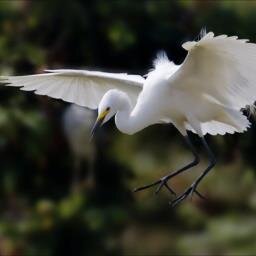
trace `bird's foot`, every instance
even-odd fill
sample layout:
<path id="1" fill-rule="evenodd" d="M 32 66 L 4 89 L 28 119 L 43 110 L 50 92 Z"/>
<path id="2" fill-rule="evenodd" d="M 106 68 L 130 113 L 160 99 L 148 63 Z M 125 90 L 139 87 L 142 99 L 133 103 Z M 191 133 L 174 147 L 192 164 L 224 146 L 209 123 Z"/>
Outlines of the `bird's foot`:
<path id="1" fill-rule="evenodd" d="M 170 203 L 171 206 L 174 207 L 176 206 L 184 200 L 189 196 L 191 196 L 192 199 L 194 193 L 199 197 L 202 199 L 206 200 L 206 197 L 204 196 L 196 190 L 198 184 L 197 183 L 193 183 L 190 187 L 185 190 L 185 192 L 172 201 Z"/>
<path id="2" fill-rule="evenodd" d="M 167 176 L 164 177 L 157 181 L 151 184 L 137 188 L 133 191 L 136 192 L 141 191 L 147 189 L 151 187 L 156 186 L 158 185 L 157 190 L 156 188 L 155 194 L 158 194 L 163 187 L 165 187 L 169 192 L 175 196 L 176 196 L 176 194 L 174 190 L 167 184 L 169 183 L 167 183 L 170 178 Z"/>
<path id="3" fill-rule="evenodd" d="M 169 186 L 167 182 L 168 182 L 169 178 L 169 177 L 166 176 L 162 178 L 161 177 L 159 185 L 156 190 L 155 193 L 156 194 L 158 194 L 163 187 L 164 187 L 172 194 L 176 197 L 176 192 Z"/>

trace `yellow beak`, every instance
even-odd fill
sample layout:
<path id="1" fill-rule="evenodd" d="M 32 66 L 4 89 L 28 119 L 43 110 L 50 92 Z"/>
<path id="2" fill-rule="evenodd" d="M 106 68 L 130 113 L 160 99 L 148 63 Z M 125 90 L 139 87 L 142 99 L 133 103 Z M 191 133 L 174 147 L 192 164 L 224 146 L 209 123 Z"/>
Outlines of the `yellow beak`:
<path id="1" fill-rule="evenodd" d="M 106 116 L 109 112 L 109 110 L 106 110 L 101 113 L 99 115 L 92 129 L 91 134 L 91 139 L 92 139 L 96 131 L 102 124 Z"/>

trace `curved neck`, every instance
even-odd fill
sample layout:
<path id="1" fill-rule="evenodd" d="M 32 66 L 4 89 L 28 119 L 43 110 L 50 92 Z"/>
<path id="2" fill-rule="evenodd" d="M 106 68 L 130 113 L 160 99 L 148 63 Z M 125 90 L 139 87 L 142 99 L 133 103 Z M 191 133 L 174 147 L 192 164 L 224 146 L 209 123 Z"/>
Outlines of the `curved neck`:
<path id="1" fill-rule="evenodd" d="M 137 105 L 133 109 L 128 99 L 126 103 L 122 109 L 118 111 L 115 117 L 115 122 L 118 129 L 123 133 L 131 135 L 145 128 L 153 123 L 154 123 L 150 115 L 141 110 Z"/>

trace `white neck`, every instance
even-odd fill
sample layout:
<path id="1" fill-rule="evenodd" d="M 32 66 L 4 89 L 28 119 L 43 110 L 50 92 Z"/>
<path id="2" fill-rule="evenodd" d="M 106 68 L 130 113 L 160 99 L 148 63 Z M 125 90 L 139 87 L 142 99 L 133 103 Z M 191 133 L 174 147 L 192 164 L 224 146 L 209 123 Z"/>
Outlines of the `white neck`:
<path id="1" fill-rule="evenodd" d="M 144 111 L 140 111 L 140 108 L 136 105 L 133 110 L 127 95 L 127 99 L 124 100 L 127 102 L 123 102 L 123 104 L 122 109 L 118 111 L 115 117 L 115 122 L 118 129 L 123 133 L 131 135 L 145 128 L 153 123 L 150 117 L 150 116 L 145 115 Z"/>

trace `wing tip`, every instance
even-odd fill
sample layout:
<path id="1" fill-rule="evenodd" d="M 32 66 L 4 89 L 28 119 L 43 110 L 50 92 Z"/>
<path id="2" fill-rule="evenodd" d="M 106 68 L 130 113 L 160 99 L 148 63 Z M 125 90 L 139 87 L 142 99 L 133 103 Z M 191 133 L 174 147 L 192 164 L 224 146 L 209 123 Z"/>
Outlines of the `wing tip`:
<path id="1" fill-rule="evenodd" d="M 185 50 L 190 51 L 201 42 L 205 40 L 214 38 L 214 33 L 210 31 L 211 32 L 207 32 L 206 27 L 203 27 L 200 32 L 199 35 L 198 40 L 196 41 L 188 41 L 182 44 L 182 46 Z"/>

